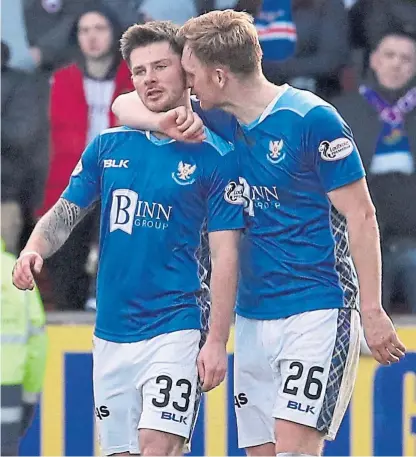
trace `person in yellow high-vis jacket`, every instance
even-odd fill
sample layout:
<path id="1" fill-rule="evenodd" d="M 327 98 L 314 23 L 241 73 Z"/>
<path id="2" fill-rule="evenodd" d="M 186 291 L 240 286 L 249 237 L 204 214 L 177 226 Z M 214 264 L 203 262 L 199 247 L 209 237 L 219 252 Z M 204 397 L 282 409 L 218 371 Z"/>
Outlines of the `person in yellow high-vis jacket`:
<path id="1" fill-rule="evenodd" d="M 5 251 L 4 244 L 1 240 L 1 355 L 1 456 L 18 455 L 18 447 L 20 438 L 24 435 L 30 424 L 41 392 L 45 373 L 47 350 L 47 339 L 44 328 L 45 322 L 45 315 L 43 306 L 38 290 L 22 291 L 15 288 L 12 283 L 11 278 L 12 271 L 16 260 L 15 256 Z"/>

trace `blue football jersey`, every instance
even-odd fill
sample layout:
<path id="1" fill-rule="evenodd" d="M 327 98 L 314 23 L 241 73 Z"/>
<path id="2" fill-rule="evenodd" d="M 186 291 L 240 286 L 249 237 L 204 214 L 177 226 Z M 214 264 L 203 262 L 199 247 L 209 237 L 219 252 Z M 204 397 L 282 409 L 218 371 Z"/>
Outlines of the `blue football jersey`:
<path id="1" fill-rule="evenodd" d="M 358 283 L 349 249 L 346 219 L 332 206 L 327 193 L 363 178 L 365 173 L 350 129 L 334 108 L 312 93 L 287 86 L 282 95 L 271 103 L 257 120 L 242 128 L 248 148 L 241 150 L 240 158 L 242 174 L 235 193 L 245 206 L 246 229 L 242 239 L 240 257 L 241 268 L 236 313 L 246 317 L 256 319 L 277 319 L 312 310 L 357 306 Z"/>
<path id="2" fill-rule="evenodd" d="M 241 229 L 244 224 L 242 208 L 228 199 L 228 187 L 239 175 L 235 151 L 231 144 L 207 129 L 207 140 L 200 144 L 186 144 L 167 139 L 158 139 L 150 133 L 123 127 L 105 130 L 86 148 L 62 197 L 82 207 L 87 207 L 97 200 L 101 202 L 100 237 L 100 256 L 97 280 L 97 311 L 95 333 L 99 338 L 116 342 L 133 342 L 151 338 L 160 334 L 181 330 L 203 328 L 200 298 L 204 293 L 200 278 L 201 266 L 197 263 L 202 231 L 205 226 L 208 232 Z"/>
<path id="3" fill-rule="evenodd" d="M 199 101 L 196 98 L 192 97 L 191 102 L 193 110 L 200 116 L 205 125 L 209 126 L 210 131 L 211 130 L 221 137 L 229 141 L 234 142 L 236 138 L 236 134 L 239 126 L 236 118 L 233 116 L 219 109 L 213 109 L 205 111 L 201 109 Z"/>

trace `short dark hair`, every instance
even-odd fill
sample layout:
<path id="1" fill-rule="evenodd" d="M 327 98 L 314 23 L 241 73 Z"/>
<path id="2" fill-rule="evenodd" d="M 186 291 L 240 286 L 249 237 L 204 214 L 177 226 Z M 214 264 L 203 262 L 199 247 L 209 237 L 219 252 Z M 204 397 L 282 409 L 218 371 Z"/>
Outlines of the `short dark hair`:
<path id="1" fill-rule="evenodd" d="M 134 49 L 158 42 L 168 42 L 172 48 L 177 54 L 181 55 L 183 50 L 183 41 L 179 36 L 179 27 L 170 21 L 151 21 L 144 24 L 136 24 L 131 26 L 124 32 L 120 41 L 121 46 L 120 48 L 122 56 L 130 67 L 130 58 L 131 54 Z"/>
<path id="2" fill-rule="evenodd" d="M 373 45 L 370 52 L 374 52 L 379 46 L 382 41 L 386 38 L 392 36 L 394 36 L 407 39 L 414 42 L 416 45 L 416 38 L 415 34 L 412 33 L 407 31 L 400 27 L 396 27 L 392 26 L 383 32 L 384 33 L 379 34 Z"/>

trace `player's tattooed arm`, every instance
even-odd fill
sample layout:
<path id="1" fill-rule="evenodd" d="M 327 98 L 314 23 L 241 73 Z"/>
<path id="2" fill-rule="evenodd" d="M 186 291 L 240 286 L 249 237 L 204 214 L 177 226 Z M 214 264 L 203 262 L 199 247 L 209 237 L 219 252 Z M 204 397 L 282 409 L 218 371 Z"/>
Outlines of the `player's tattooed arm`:
<path id="1" fill-rule="evenodd" d="M 66 241 L 77 224 L 84 218 L 87 213 L 91 211 L 94 205 L 87 208 L 83 208 L 61 197 L 56 204 L 41 218 L 35 227 L 23 252 L 34 251 L 40 254 L 43 259 L 48 258 L 58 250 Z"/>

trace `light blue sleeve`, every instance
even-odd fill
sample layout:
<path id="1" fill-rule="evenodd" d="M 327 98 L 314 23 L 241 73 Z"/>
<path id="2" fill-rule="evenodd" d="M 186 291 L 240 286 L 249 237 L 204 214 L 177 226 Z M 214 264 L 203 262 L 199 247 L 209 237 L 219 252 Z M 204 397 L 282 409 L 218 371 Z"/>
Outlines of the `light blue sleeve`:
<path id="1" fill-rule="evenodd" d="M 350 128 L 335 109 L 331 106 L 319 106 L 314 108 L 307 114 L 303 120 L 303 153 L 307 160 L 315 170 L 326 192 L 345 186 L 364 177 L 365 173 L 357 147 L 354 141 L 352 132 Z"/>
<path id="2" fill-rule="evenodd" d="M 97 136 L 85 149 L 78 163 L 73 171 L 68 185 L 62 194 L 62 197 L 70 201 L 83 208 L 86 208 L 100 198 L 101 169 L 99 163 L 100 136 Z"/>
<path id="3" fill-rule="evenodd" d="M 229 197 L 239 181 L 239 169 L 236 151 L 232 151 L 222 156 L 216 153 L 215 161 L 209 169 L 209 176 L 207 177 L 206 186 L 208 221 L 208 232 L 227 230 L 244 229 L 243 207 L 238 200 Z"/>
<path id="4" fill-rule="evenodd" d="M 234 142 L 236 134 L 238 128 L 238 124 L 236 118 L 222 110 L 218 109 L 213 109 L 206 111 L 201 109 L 199 101 L 192 100 L 192 106 L 195 112 L 199 115 L 206 126 L 216 134 L 224 138 L 229 141 Z"/>

